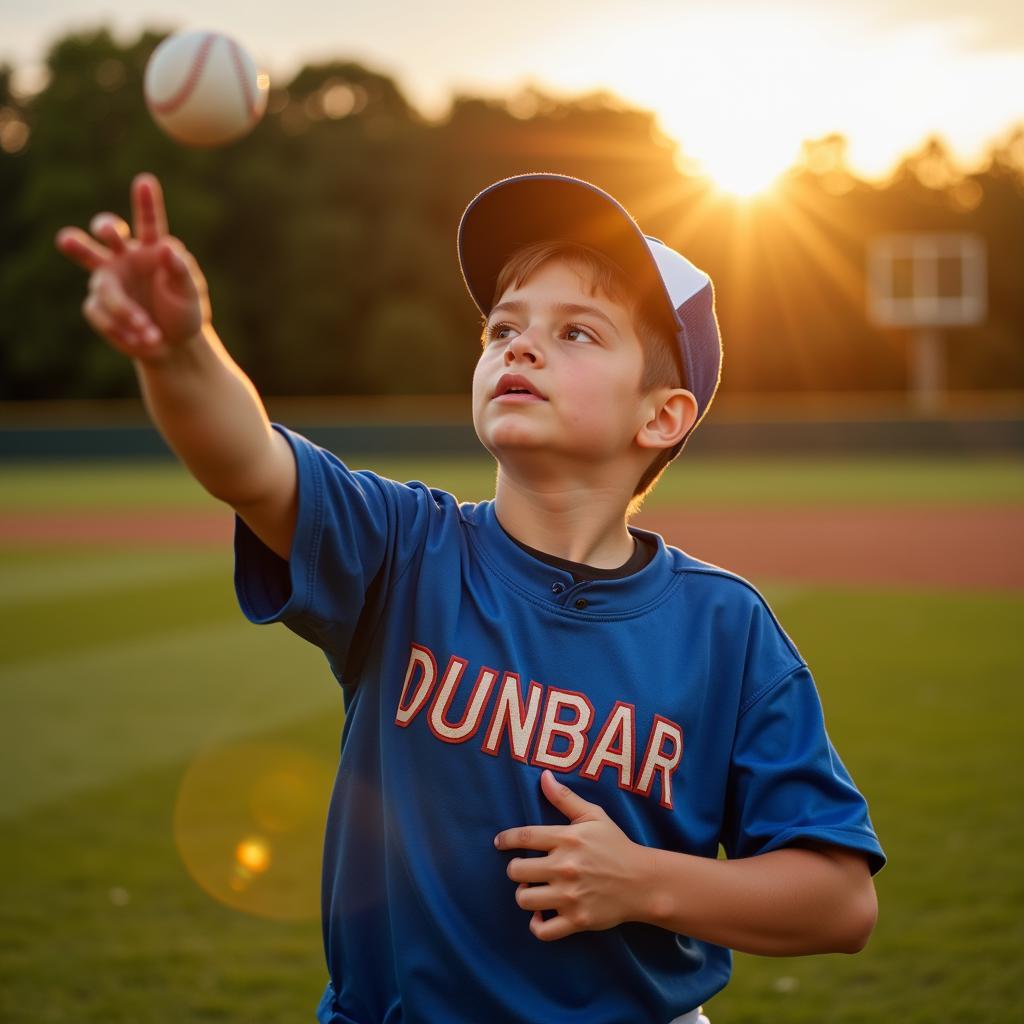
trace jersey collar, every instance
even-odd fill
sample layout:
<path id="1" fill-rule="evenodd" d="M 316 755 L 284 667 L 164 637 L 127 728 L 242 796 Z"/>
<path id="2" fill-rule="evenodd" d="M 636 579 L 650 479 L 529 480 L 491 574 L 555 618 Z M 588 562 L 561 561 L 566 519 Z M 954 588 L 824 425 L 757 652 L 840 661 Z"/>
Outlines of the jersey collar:
<path id="1" fill-rule="evenodd" d="M 649 537 L 657 546 L 657 554 L 643 569 L 627 577 L 608 580 L 584 580 L 577 583 L 570 572 L 543 562 L 527 552 L 508 536 L 497 519 L 493 500 L 469 507 L 465 522 L 472 527 L 468 532 L 475 550 L 501 580 L 523 596 L 575 617 L 615 618 L 642 613 L 666 596 L 668 590 L 676 586 L 682 577 L 676 570 L 675 560 L 660 535 L 630 526 L 629 533 Z"/>

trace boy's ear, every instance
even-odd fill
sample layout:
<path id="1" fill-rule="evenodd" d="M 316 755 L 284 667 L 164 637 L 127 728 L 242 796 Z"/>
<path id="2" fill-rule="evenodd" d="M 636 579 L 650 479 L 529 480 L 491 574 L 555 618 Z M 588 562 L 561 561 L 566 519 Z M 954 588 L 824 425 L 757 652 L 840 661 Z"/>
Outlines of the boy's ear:
<path id="1" fill-rule="evenodd" d="M 651 416 L 642 426 L 636 436 L 637 446 L 644 448 L 670 448 L 677 444 L 687 433 L 697 418 L 697 403 L 694 395 L 688 390 L 678 388 L 655 391 L 647 398 L 654 408 L 648 407 Z"/>

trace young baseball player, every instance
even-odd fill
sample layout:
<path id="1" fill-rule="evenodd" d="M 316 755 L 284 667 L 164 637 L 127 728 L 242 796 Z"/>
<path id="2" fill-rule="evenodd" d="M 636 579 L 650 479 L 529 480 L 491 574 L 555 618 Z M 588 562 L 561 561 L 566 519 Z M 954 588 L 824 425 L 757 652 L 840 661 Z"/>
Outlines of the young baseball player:
<path id="1" fill-rule="evenodd" d="M 134 360 L 149 413 L 171 447 L 205 487 L 236 510 L 235 585 L 242 610 L 255 623 L 281 622 L 322 649 L 341 688 L 346 711 L 340 764 L 327 818 L 323 874 L 323 932 L 330 979 L 317 1012 L 321 1024 L 690 1024 L 730 976 L 731 948 L 769 956 L 860 950 L 875 924 L 873 875 L 885 862 L 864 802 L 831 745 L 809 669 L 762 598 L 747 582 L 628 524 L 628 511 L 705 415 L 719 380 L 721 350 L 710 279 L 678 253 L 644 234 L 617 201 L 587 182 L 535 173 L 497 182 L 470 202 L 459 228 L 458 253 L 469 292 L 485 318 L 483 346 L 473 381 L 473 425 L 498 466 L 495 499 L 470 505 L 440 490 L 349 469 L 335 456 L 267 417 L 259 397 L 214 334 L 204 278 L 182 243 L 168 234 L 159 184 L 147 174 L 133 182 L 134 230 L 110 213 L 93 219 L 93 238 L 72 227 L 58 234 L 59 249 L 92 272 L 84 316 L 109 343 Z"/>

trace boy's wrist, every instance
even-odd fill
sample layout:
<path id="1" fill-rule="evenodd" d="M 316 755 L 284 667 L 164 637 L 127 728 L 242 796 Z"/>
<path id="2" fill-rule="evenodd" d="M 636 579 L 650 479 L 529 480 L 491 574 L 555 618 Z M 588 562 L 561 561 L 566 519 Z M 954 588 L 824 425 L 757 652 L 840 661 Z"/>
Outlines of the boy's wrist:
<path id="1" fill-rule="evenodd" d="M 216 348 L 222 346 L 212 326 L 208 324 L 202 326 L 194 334 L 183 340 L 170 345 L 163 346 L 160 351 L 152 355 L 134 358 L 133 362 L 138 372 L 145 376 L 155 375 L 160 376 L 201 368 L 203 358 Z"/>
<path id="2" fill-rule="evenodd" d="M 676 915 L 674 888 L 667 880 L 663 862 L 666 856 L 673 858 L 675 873 L 682 867 L 680 862 L 686 855 L 638 845 L 635 872 L 636 882 L 636 908 L 631 920 L 660 927 L 669 927 Z"/>
<path id="3" fill-rule="evenodd" d="M 240 374 L 212 327 L 206 324 L 192 336 L 148 360 L 134 359 L 133 363 L 145 403 L 151 417 L 162 432 L 171 425 L 167 417 L 186 412 L 191 416 L 200 408 L 222 407 L 229 402 L 235 390 L 235 379 Z"/>

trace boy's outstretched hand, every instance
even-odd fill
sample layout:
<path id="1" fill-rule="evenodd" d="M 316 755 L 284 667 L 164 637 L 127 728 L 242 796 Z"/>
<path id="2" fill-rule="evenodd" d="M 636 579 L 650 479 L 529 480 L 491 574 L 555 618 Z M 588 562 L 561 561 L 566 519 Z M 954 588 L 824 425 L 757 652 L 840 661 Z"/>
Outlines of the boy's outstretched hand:
<path id="1" fill-rule="evenodd" d="M 82 306 L 83 314 L 94 329 L 122 354 L 147 362 L 160 361 L 179 345 L 196 336 L 211 318 L 207 284 L 198 264 L 180 240 L 168 234 L 167 220 L 160 182 L 151 174 L 138 174 L 133 180 L 131 190 L 134 230 L 118 215 L 106 212 L 94 216 L 89 227 L 95 239 L 76 227 L 64 227 L 56 234 L 55 245 L 60 252 L 90 272 L 89 293 Z"/>
<path id="2" fill-rule="evenodd" d="M 571 821 L 567 826 L 525 826 L 504 830 L 495 837 L 494 844 L 500 850 L 528 849 L 546 852 L 544 857 L 511 859 L 507 868 L 508 877 L 520 883 L 514 897 L 521 908 L 533 911 L 529 929 L 539 940 L 557 940 L 580 931 L 603 930 L 637 918 L 637 881 L 646 848 L 629 840 L 600 806 L 584 800 L 556 780 L 552 772 L 545 770 L 541 777 L 541 787 L 548 800 Z M 544 920 L 541 911 L 557 911 L 557 916 Z"/>

